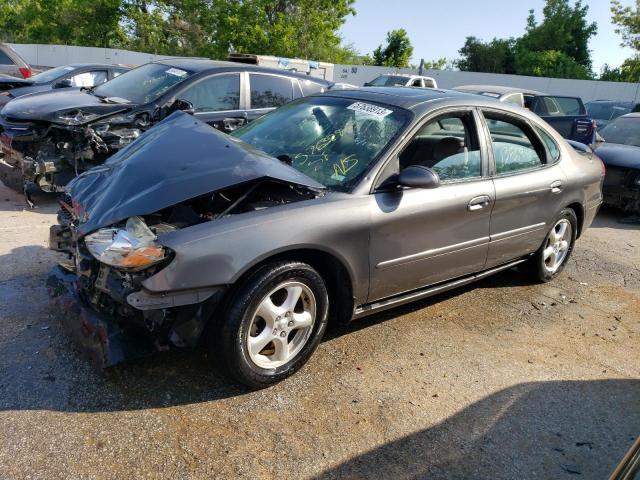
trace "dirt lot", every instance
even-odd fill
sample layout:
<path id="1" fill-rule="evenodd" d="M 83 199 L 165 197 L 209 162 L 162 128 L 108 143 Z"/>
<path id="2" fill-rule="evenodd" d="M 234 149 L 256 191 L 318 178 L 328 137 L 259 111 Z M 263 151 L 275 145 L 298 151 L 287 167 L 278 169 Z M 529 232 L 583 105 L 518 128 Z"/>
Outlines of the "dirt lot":
<path id="1" fill-rule="evenodd" d="M 202 354 L 168 354 L 118 367 L 103 373 L 95 371 L 75 353 L 57 318 L 65 312 L 49 312 L 43 279 L 58 257 L 46 249 L 48 227 L 55 220 L 54 205 L 46 201 L 35 211 L 27 211 L 21 198 L 0 186 L 0 479 L 8 478 L 473 478 L 605 478 L 640 431 L 640 228 L 617 223 L 618 214 L 605 210 L 578 244 L 567 271 L 550 285 L 530 285 L 512 270 L 468 288 L 360 321 L 346 329 L 332 329 L 307 367 L 294 377 L 270 389 L 252 393 L 226 383 L 209 372 Z"/>

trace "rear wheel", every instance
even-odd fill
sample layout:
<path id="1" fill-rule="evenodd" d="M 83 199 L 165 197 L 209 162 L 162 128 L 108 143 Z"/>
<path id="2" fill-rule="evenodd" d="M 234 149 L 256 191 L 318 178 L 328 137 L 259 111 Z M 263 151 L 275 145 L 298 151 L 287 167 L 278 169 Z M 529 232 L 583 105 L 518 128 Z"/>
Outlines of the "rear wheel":
<path id="1" fill-rule="evenodd" d="M 577 233 L 577 217 L 572 209 L 564 209 L 547 235 L 540 249 L 529 259 L 524 268 L 534 279 L 543 282 L 547 282 L 555 278 L 562 272 L 568 261 L 573 250 Z"/>
<path id="2" fill-rule="evenodd" d="M 214 328 L 212 346 L 217 367 L 235 380 L 253 388 L 261 388 L 277 382 L 291 375 L 304 365 L 320 342 L 326 328 L 329 299 L 324 281 L 317 271 L 307 264 L 300 262 L 278 262 L 261 267 L 240 284 L 227 305 L 226 313 L 217 322 L 218 327 Z"/>

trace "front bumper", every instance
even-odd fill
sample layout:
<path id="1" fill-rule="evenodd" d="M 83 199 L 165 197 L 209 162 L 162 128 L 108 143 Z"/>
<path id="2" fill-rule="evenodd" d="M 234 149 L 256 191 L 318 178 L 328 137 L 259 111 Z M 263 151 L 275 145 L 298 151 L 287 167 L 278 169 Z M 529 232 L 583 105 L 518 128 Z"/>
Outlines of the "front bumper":
<path id="1" fill-rule="evenodd" d="M 145 320 L 164 318 L 164 324 L 160 324 L 156 330 L 150 332 L 144 328 L 146 323 L 138 324 L 131 319 L 119 319 L 102 314 L 95 310 L 83 296 L 78 287 L 77 275 L 57 265 L 50 273 L 47 280 L 47 285 L 52 307 L 62 313 L 61 318 L 64 329 L 68 332 L 85 356 L 89 357 L 94 365 L 100 368 L 106 368 L 122 362 L 147 356 L 159 351 L 191 349 L 197 345 L 208 322 L 214 313 L 224 294 L 225 289 L 216 289 L 214 293 L 200 303 L 167 308 L 152 309 L 147 304 L 143 313 Z"/>
<path id="2" fill-rule="evenodd" d="M 78 292 L 76 275 L 57 266 L 50 273 L 47 280 L 47 286 L 52 306 L 63 314 L 61 316 L 63 327 L 81 349 L 83 354 L 89 357 L 98 368 L 105 368 L 124 361 L 149 355 L 157 350 L 150 340 L 137 332 L 124 330 L 117 322 L 102 315 L 89 306 L 80 296 Z"/>

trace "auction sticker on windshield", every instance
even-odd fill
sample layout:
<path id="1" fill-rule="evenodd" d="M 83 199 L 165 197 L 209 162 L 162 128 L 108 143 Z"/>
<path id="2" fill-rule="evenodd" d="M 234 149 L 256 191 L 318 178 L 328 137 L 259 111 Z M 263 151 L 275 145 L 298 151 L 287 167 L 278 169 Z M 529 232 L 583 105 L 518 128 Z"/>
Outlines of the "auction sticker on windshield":
<path id="1" fill-rule="evenodd" d="M 346 108 L 354 111 L 363 113 L 374 116 L 378 118 L 383 118 L 394 112 L 394 111 L 368 103 L 360 102 L 355 102 Z"/>
<path id="2" fill-rule="evenodd" d="M 176 68 L 173 68 L 173 67 L 166 70 L 166 73 L 172 75 L 176 76 L 181 77 L 185 76 L 187 73 L 186 71 Z"/>

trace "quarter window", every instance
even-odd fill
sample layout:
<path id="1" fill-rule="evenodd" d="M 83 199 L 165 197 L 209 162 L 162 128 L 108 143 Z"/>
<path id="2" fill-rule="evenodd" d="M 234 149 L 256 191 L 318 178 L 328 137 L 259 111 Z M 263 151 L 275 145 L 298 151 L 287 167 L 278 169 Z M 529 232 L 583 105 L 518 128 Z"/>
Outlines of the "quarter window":
<path id="1" fill-rule="evenodd" d="M 290 78 L 273 75 L 254 74 L 250 74 L 250 85 L 251 109 L 278 107 L 292 100 L 293 96 L 292 82 Z"/>
<path id="2" fill-rule="evenodd" d="M 481 177 L 481 158 L 474 120 L 471 112 L 457 112 L 452 114 L 445 115 L 431 121 L 421 128 L 400 156 L 400 168 L 403 169 L 411 165 L 422 165 L 430 168 L 437 172 L 442 182 L 451 182 Z"/>
<path id="3" fill-rule="evenodd" d="M 552 161 L 554 162 L 559 159 L 560 153 L 557 145 L 550 135 L 546 132 L 540 128 L 536 127 L 536 129 L 546 146 L 549 153 Z"/>
<path id="4" fill-rule="evenodd" d="M 485 112 L 484 114 L 490 132 L 496 169 L 496 174 L 501 175 L 514 173 L 540 167 L 544 162 L 544 149 L 528 126 L 522 122 Z"/>
<path id="5" fill-rule="evenodd" d="M 230 110 L 239 110 L 240 86 L 239 74 L 226 74 L 224 75 L 217 75 L 194 84 L 179 96 L 182 99 L 190 102 L 193 104 L 195 112 L 208 112 Z"/>
<path id="6" fill-rule="evenodd" d="M 320 84 L 317 83 L 310 80 L 301 80 L 299 81 L 304 97 L 312 94 L 324 92 L 324 87 Z"/>
<path id="7" fill-rule="evenodd" d="M 1 50 L 0 51 L 0 65 L 14 65 L 14 63 L 11 59 L 6 53 Z"/>

